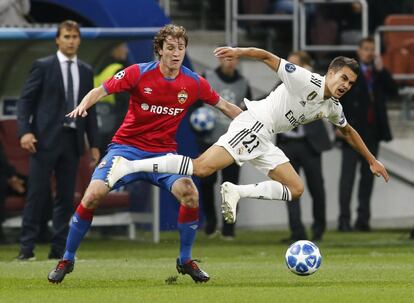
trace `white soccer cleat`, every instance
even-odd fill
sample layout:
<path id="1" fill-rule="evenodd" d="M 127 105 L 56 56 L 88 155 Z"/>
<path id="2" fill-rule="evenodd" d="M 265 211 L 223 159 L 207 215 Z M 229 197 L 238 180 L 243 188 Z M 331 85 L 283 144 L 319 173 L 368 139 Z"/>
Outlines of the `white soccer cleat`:
<path id="1" fill-rule="evenodd" d="M 224 182 L 221 186 L 221 191 L 222 199 L 221 208 L 224 219 L 227 223 L 235 223 L 236 219 L 236 215 L 237 205 L 240 198 L 240 195 L 237 190 L 236 185 L 230 182 Z"/>
<path id="2" fill-rule="evenodd" d="M 111 189 L 116 183 L 116 182 L 126 175 L 130 173 L 129 170 L 129 160 L 121 156 L 114 156 L 112 163 L 112 165 L 107 175 L 106 183 Z"/>

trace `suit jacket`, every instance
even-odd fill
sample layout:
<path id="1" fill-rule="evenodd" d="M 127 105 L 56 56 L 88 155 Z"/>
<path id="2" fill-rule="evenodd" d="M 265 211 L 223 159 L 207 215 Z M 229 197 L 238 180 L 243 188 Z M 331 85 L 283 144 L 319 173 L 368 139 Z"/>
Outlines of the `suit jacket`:
<path id="1" fill-rule="evenodd" d="M 312 122 L 304 125 L 303 124 L 305 134 L 304 138 L 315 153 L 321 153 L 332 148 L 332 141 L 330 140 L 328 132 L 322 120 L 316 120 Z M 293 140 L 283 133 L 279 133 L 281 134 L 277 134 L 277 145 L 289 142 L 291 140 Z"/>
<path id="2" fill-rule="evenodd" d="M 24 85 L 17 108 L 18 116 L 19 137 L 30 132 L 34 134 L 38 141 L 36 147 L 38 151 L 45 150 L 52 150 L 61 144 L 62 136 L 63 124 L 66 113 L 66 100 L 62 74 L 59 62 L 57 55 L 54 55 L 36 60 L 33 64 L 28 77 Z M 93 107 L 88 110 L 88 116 L 85 118 L 80 118 L 76 119 L 77 144 L 77 149 L 80 155 L 83 153 L 85 144 L 84 136 L 86 132 L 91 147 L 97 147 L 97 121 L 95 108 Z M 78 64 L 80 81 L 79 86 L 79 94 L 77 102 L 79 103 L 82 99 L 93 87 L 93 72 L 89 65 L 77 59 Z"/>
<path id="3" fill-rule="evenodd" d="M 349 123 L 356 129 L 364 140 L 366 137 L 366 131 L 368 128 L 368 107 L 370 100 L 367 83 L 362 70 L 360 70 L 360 74 L 351 90 L 341 98 L 341 102 L 346 117 Z M 373 78 L 374 109 L 375 115 L 375 125 L 378 136 L 378 141 L 390 141 L 392 137 L 387 114 L 386 105 L 386 100 L 389 96 L 398 94 L 398 86 L 387 70 L 383 69 L 381 72 L 373 71 Z"/>
<path id="4" fill-rule="evenodd" d="M 314 151 L 318 153 L 328 150 L 332 148 L 332 141 L 330 140 L 328 132 L 322 120 L 317 120 L 310 123 L 304 125 L 305 131 L 305 138 Z"/>

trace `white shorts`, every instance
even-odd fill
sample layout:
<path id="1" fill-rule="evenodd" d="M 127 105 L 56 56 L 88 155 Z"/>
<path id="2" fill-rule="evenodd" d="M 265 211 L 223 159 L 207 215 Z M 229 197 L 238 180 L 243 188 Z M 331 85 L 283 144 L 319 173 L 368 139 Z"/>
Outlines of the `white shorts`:
<path id="1" fill-rule="evenodd" d="M 241 166 L 244 162 L 249 161 L 254 166 L 266 175 L 267 175 L 269 171 L 282 164 L 290 161 L 283 152 L 272 143 L 272 133 L 259 121 L 252 116 L 248 111 L 244 111 L 232 121 L 226 133 L 219 138 L 215 145 L 221 146 L 229 152 L 237 164 Z"/>

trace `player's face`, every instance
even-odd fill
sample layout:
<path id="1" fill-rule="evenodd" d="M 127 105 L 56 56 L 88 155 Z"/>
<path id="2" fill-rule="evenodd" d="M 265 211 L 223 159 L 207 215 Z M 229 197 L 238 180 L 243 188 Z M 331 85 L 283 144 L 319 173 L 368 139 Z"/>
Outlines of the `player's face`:
<path id="1" fill-rule="evenodd" d="M 186 49 L 185 42 L 184 38 L 176 38 L 169 36 L 164 40 L 163 47 L 159 52 L 160 56 L 160 61 L 162 65 L 171 70 L 176 70 L 180 68 L 182 64 L 185 54 Z"/>
<path id="2" fill-rule="evenodd" d="M 80 44 L 80 37 L 79 33 L 75 30 L 69 30 L 65 28 L 61 28 L 60 34 L 55 40 L 59 50 L 66 56 L 70 58 L 76 55 Z"/>
<path id="3" fill-rule="evenodd" d="M 375 56 L 375 44 L 369 41 L 366 41 L 362 43 L 362 44 L 358 49 L 357 54 L 358 52 L 358 56 L 361 62 L 365 64 L 371 64 L 374 62 Z"/>
<path id="4" fill-rule="evenodd" d="M 337 71 L 329 70 L 328 75 L 326 79 L 327 86 L 330 93 L 332 97 L 338 98 L 342 97 L 345 93 L 349 91 L 356 80 L 357 76 L 348 66 L 344 66 L 343 68 Z"/>

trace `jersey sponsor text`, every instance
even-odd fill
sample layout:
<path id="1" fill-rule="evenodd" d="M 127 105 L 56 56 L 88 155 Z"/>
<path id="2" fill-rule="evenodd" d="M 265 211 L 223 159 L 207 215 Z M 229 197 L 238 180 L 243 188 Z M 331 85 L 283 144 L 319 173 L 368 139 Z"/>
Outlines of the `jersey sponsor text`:
<path id="1" fill-rule="evenodd" d="M 285 115 L 289 122 L 292 126 L 296 127 L 305 121 L 305 115 L 303 114 L 300 115 L 298 119 L 295 118 L 293 114 L 292 110 L 289 110 Z"/>
<path id="2" fill-rule="evenodd" d="M 174 108 L 162 106 L 151 105 L 149 109 L 149 111 L 156 114 L 160 114 L 167 115 L 176 116 L 184 111 L 184 109 L 180 108 Z"/>

